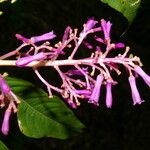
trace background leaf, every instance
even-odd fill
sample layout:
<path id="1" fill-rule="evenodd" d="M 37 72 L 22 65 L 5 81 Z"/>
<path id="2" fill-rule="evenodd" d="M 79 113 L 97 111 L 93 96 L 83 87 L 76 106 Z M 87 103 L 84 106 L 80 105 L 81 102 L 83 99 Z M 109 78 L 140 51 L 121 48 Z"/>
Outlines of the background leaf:
<path id="1" fill-rule="evenodd" d="M 136 14 L 141 2 L 141 0 L 100 0 L 104 3 L 106 3 L 111 7 L 122 13 L 125 18 L 126 16 L 127 21 L 128 19 L 129 24 L 131 24 L 136 15 Z"/>
<path id="2" fill-rule="evenodd" d="M 6 146 L 1 140 L 0 143 L 0 150 L 9 150 Z"/>
<path id="3" fill-rule="evenodd" d="M 56 96 L 50 99 L 48 98 L 47 93 L 46 93 L 41 89 L 37 88 L 28 82 L 19 79 L 13 78 L 7 78 L 7 80 L 10 86 L 14 92 L 15 93 L 21 97 L 21 102 L 18 107 L 19 110 L 17 116 L 18 114 L 18 121 L 21 132 L 27 136 L 35 138 L 50 137 L 56 138 L 65 139 L 76 133 L 81 131 L 81 130 L 84 126 L 75 116 L 71 110 L 67 107 L 61 99 Z"/>

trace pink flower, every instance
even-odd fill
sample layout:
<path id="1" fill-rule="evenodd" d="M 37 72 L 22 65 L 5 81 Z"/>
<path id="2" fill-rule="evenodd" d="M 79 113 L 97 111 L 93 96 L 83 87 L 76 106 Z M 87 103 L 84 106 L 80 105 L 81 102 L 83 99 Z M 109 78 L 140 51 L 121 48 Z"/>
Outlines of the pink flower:
<path id="1" fill-rule="evenodd" d="M 104 36 L 105 40 L 108 39 L 110 39 L 110 32 L 112 24 L 111 25 L 110 21 L 106 22 L 103 18 L 101 21 L 101 26 L 104 33 Z"/>
<path id="2" fill-rule="evenodd" d="M 84 33 L 88 32 L 90 30 L 94 27 L 97 22 L 98 21 L 96 21 L 92 18 L 90 18 L 85 25 L 83 32 Z"/>
<path id="3" fill-rule="evenodd" d="M 6 82 L 3 78 L 1 74 L 0 76 L 0 87 L 3 94 L 9 94 L 11 90 L 10 89 L 10 88 Z"/>
<path id="4" fill-rule="evenodd" d="M 46 33 L 42 35 L 38 36 L 31 37 L 32 44 L 33 43 L 37 43 L 37 42 L 49 40 L 55 38 L 56 36 L 53 32 L 53 31 Z"/>
<path id="5" fill-rule="evenodd" d="M 77 75 L 82 76 L 83 76 L 83 74 L 80 70 L 76 69 L 72 69 L 74 70 L 69 70 L 69 71 L 65 73 L 69 76 Z M 88 73 L 88 68 L 82 68 L 82 70 L 86 73 Z"/>
<path id="6" fill-rule="evenodd" d="M 0 87 L 1 91 L 0 100 L 0 105 L 1 107 L 5 106 L 5 102 L 6 103 L 8 104 L 9 100 L 14 102 L 19 103 L 20 102 L 16 95 L 12 92 L 9 86 L 1 74 L 0 77 Z M 5 100 L 6 97 L 6 102 Z"/>
<path id="7" fill-rule="evenodd" d="M 115 49 L 120 48 L 124 48 L 125 46 L 125 44 L 123 43 L 117 43 L 113 44 L 113 47 L 111 47 Z"/>
<path id="8" fill-rule="evenodd" d="M 133 101 L 133 105 L 138 104 L 140 104 L 145 101 L 143 99 L 142 101 L 136 85 L 136 81 L 134 76 L 130 76 L 128 80 L 129 80 L 129 82 L 131 89 L 132 97 Z"/>
<path id="9" fill-rule="evenodd" d="M 66 99 L 67 102 L 71 108 L 76 109 L 77 107 L 76 103 L 75 103 L 71 100 L 70 99 Z"/>
<path id="10" fill-rule="evenodd" d="M 140 66 L 136 66 L 134 69 L 134 71 L 140 75 L 148 86 L 150 86 L 150 76 L 145 73 Z"/>
<path id="11" fill-rule="evenodd" d="M 83 44 L 89 49 L 93 49 L 93 46 L 92 45 L 85 41 L 83 41 Z"/>
<path id="12" fill-rule="evenodd" d="M 70 31 L 72 30 L 70 26 L 68 26 L 65 30 L 62 40 L 63 40 L 63 42 L 67 40 L 68 40 Z"/>
<path id="13" fill-rule="evenodd" d="M 5 112 L 3 121 L 2 125 L 1 130 L 4 135 L 8 135 L 9 129 L 9 121 L 11 113 L 11 110 L 7 109 Z"/>
<path id="14" fill-rule="evenodd" d="M 26 38 L 20 34 L 16 34 L 16 36 L 15 34 L 16 38 L 26 43 L 29 43 L 30 41 L 30 39 Z"/>
<path id="15" fill-rule="evenodd" d="M 75 90 L 73 91 L 77 94 L 84 95 L 90 95 L 91 93 L 91 91 L 87 90 Z"/>
<path id="16" fill-rule="evenodd" d="M 108 81 L 106 85 L 106 104 L 107 108 L 111 108 L 112 104 L 112 83 Z"/>
<path id="17" fill-rule="evenodd" d="M 41 52 L 32 56 L 28 56 L 24 57 L 21 58 L 16 61 L 16 66 L 20 67 L 24 67 L 25 66 L 31 62 L 37 60 L 42 60 L 46 59 L 47 55 L 46 57 L 45 53 Z"/>
<path id="18" fill-rule="evenodd" d="M 99 106 L 99 102 L 100 94 L 101 86 L 104 78 L 103 75 L 98 75 L 96 81 L 95 86 L 90 97 L 88 102 L 91 103 L 95 104 L 95 105 Z"/>

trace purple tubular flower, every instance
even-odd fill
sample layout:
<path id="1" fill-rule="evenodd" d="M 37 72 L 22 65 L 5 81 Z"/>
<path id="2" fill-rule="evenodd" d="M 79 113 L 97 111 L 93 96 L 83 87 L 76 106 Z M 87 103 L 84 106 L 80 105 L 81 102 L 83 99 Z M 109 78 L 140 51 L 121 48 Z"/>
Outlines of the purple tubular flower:
<path id="1" fill-rule="evenodd" d="M 55 38 L 56 36 L 53 32 L 53 31 L 46 33 L 42 35 L 38 36 L 31 37 L 31 39 L 32 43 L 36 43 L 42 41 L 49 40 Z"/>
<path id="2" fill-rule="evenodd" d="M 77 69 L 73 69 L 75 70 L 69 70 L 66 74 L 70 76 L 75 75 L 81 75 L 82 77 L 83 73 L 81 73 L 81 71 Z M 86 73 L 87 73 L 87 69 L 89 68 L 82 68 L 82 70 Z"/>
<path id="3" fill-rule="evenodd" d="M 10 89 L 8 85 L 2 76 L 1 74 L 0 77 L 0 87 L 3 94 L 9 94 L 11 90 Z"/>
<path id="4" fill-rule="evenodd" d="M 93 46 L 87 42 L 83 41 L 83 44 L 89 49 L 93 49 Z"/>
<path id="5" fill-rule="evenodd" d="M 36 55 L 23 57 L 17 60 L 16 62 L 16 66 L 20 67 L 24 67 L 25 66 L 31 62 L 37 60 L 43 60 L 47 58 L 47 55 L 45 53 L 41 52 L 37 54 Z"/>
<path id="6" fill-rule="evenodd" d="M 77 106 L 72 100 L 68 99 L 66 99 L 67 102 L 71 108 L 76 109 L 77 107 Z"/>
<path id="7" fill-rule="evenodd" d="M 85 33 L 92 29 L 95 25 L 97 22 L 98 21 L 96 21 L 92 18 L 90 18 L 85 25 L 83 32 Z"/>
<path id="8" fill-rule="evenodd" d="M 112 83 L 111 82 L 107 82 L 106 87 L 106 104 L 107 108 L 111 108 L 112 104 Z"/>
<path id="9" fill-rule="evenodd" d="M 11 110 L 6 110 L 4 116 L 3 122 L 2 125 L 1 130 L 4 135 L 8 135 L 9 129 L 9 121 L 11 113 Z"/>
<path id="10" fill-rule="evenodd" d="M 129 83 L 131 88 L 133 103 L 133 105 L 138 104 L 140 104 L 145 101 L 143 99 L 142 101 L 136 85 L 136 81 L 134 76 L 130 76 L 128 80 L 129 80 Z"/>
<path id="11" fill-rule="evenodd" d="M 87 90 L 75 90 L 73 91 L 77 94 L 84 95 L 90 95 L 91 93 L 91 91 Z"/>
<path id="12" fill-rule="evenodd" d="M 65 30 L 63 37 L 62 41 L 63 39 L 63 42 L 69 39 L 68 38 L 68 37 L 71 30 L 71 27 L 69 25 Z"/>
<path id="13" fill-rule="evenodd" d="M 118 48 L 124 48 L 125 46 L 125 44 L 123 43 L 116 43 L 115 46 L 116 50 Z"/>
<path id="14" fill-rule="evenodd" d="M 103 18 L 101 21 L 101 26 L 104 33 L 104 36 L 105 40 L 108 39 L 110 39 L 110 32 L 112 24 L 111 25 L 110 21 L 106 22 Z"/>
<path id="15" fill-rule="evenodd" d="M 102 38 L 95 36 L 95 38 L 94 36 L 95 40 L 101 43 L 104 43 L 104 40 Z"/>
<path id="16" fill-rule="evenodd" d="M 93 31 L 93 32 L 97 32 L 102 30 L 101 27 L 96 27 L 98 28 L 94 28 Z"/>
<path id="17" fill-rule="evenodd" d="M 29 43 L 30 41 L 30 39 L 26 38 L 20 34 L 16 34 L 16 36 L 15 34 L 16 38 L 26 43 Z"/>
<path id="18" fill-rule="evenodd" d="M 140 66 L 136 66 L 134 69 L 134 71 L 140 75 L 148 86 L 150 87 L 150 76 L 145 73 Z"/>
<path id="19" fill-rule="evenodd" d="M 91 95 L 88 102 L 90 103 L 94 103 L 92 104 L 99 106 L 99 101 L 101 86 L 104 78 L 103 75 L 98 75 L 96 81 L 95 86 Z"/>

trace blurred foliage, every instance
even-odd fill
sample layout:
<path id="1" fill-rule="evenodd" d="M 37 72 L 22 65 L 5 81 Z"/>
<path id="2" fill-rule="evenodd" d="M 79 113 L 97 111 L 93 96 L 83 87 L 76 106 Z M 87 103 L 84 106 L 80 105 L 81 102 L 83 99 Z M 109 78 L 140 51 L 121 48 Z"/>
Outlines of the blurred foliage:
<path id="1" fill-rule="evenodd" d="M 1 141 L 0 142 L 0 150 L 8 150 L 8 149 L 5 144 Z"/>
<path id="2" fill-rule="evenodd" d="M 60 40 L 66 26 L 77 27 L 81 30 L 83 24 L 89 17 L 94 16 L 96 20 L 100 20 L 102 18 L 109 20 L 113 23 L 112 36 L 112 41 L 122 41 L 131 47 L 131 52 L 141 57 L 141 59 L 144 65 L 143 67 L 146 72 L 150 72 L 149 64 L 150 50 L 150 46 L 149 42 L 150 38 L 150 0 L 142 0 L 136 16 L 127 32 L 122 36 L 122 34 L 128 26 L 127 20 L 118 12 L 112 8 L 98 0 L 93 0 L 89 1 L 85 0 L 49 0 L 18 0 L 12 5 L 10 1 L 4 2 L 0 5 L 0 10 L 4 12 L 0 17 L 0 40 L 1 42 L 0 47 L 1 55 L 16 48 L 21 43 L 14 38 L 15 33 L 20 33 L 28 37 L 41 34 L 53 29 Z M 113 92 L 113 97 L 114 101 L 112 110 L 106 109 L 104 104 L 105 96 L 105 89 L 103 89 L 100 107 L 96 108 L 93 107 L 89 104 L 82 102 L 81 107 L 74 112 L 86 126 L 84 132 L 68 140 L 60 140 L 48 138 L 44 138 L 36 140 L 32 138 L 28 138 L 21 134 L 17 128 L 16 116 L 12 117 L 10 134 L 6 137 L 1 135 L 1 140 L 8 145 L 11 150 L 25 150 L 29 149 L 44 150 L 74 150 L 78 149 L 91 150 L 113 150 L 111 149 L 120 150 L 145 150 L 149 149 L 150 145 L 149 141 L 150 137 L 150 118 L 149 120 L 150 112 L 149 94 L 148 89 L 141 79 L 138 79 L 137 85 L 138 83 L 139 90 L 146 102 L 139 106 L 132 106 L 132 99 L 126 75 L 121 75 L 118 79 L 121 84 L 114 87 Z M 36 78 L 30 69 L 26 68 L 22 70 L 14 67 L 1 67 L 1 72 L 6 71 L 12 76 L 14 76 L 26 79 L 37 85 L 41 86 L 41 82 Z M 50 69 L 46 69 L 44 72 L 49 80 L 55 84 L 57 77 L 51 73 Z"/>
<path id="3" fill-rule="evenodd" d="M 102 2 L 106 3 L 111 7 L 122 13 L 125 18 L 126 16 L 127 21 L 128 19 L 129 24 L 131 24 L 136 15 L 136 14 L 141 2 L 141 0 L 112 0 L 114 1 L 110 0 L 101 0 Z"/>

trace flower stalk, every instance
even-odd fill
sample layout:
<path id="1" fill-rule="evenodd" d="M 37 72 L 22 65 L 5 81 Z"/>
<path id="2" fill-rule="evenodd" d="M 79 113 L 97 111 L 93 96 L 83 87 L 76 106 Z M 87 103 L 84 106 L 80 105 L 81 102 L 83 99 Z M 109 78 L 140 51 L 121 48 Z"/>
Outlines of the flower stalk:
<path id="1" fill-rule="evenodd" d="M 16 34 L 16 38 L 22 42 L 20 46 L 14 50 L 0 57 L 0 66 L 16 66 L 20 68 L 27 67 L 31 67 L 37 76 L 40 80 L 47 88 L 50 99 L 53 95 L 53 91 L 58 92 L 67 102 L 72 108 L 77 108 L 80 104 L 80 99 L 86 99 L 88 102 L 98 106 L 99 102 L 101 88 L 105 85 L 106 87 L 106 106 L 111 109 L 112 105 L 112 86 L 118 82 L 113 79 L 112 72 L 114 72 L 118 75 L 120 75 L 122 71 L 117 67 L 122 64 L 126 69 L 129 74 L 129 81 L 131 89 L 132 97 L 135 104 L 141 104 L 142 101 L 138 93 L 135 80 L 133 77 L 133 73 L 135 72 L 140 75 L 148 86 L 150 86 L 150 77 L 143 71 L 141 67 L 141 63 L 139 57 L 135 56 L 131 58 L 129 55 L 130 48 L 120 41 L 115 44 L 111 38 L 111 31 L 112 23 L 103 19 L 102 18 L 100 22 L 93 19 L 95 18 L 91 18 L 83 25 L 83 29 L 79 33 L 78 29 L 72 29 L 69 25 L 65 30 L 64 34 L 61 40 L 52 45 L 49 41 L 56 37 L 53 31 L 38 36 L 34 36 L 27 38 L 20 34 Z M 53 85 L 46 80 L 40 73 L 38 69 L 41 67 L 52 67 L 58 73 L 61 84 L 60 88 L 54 85 Z M 6 87 L 6 92 L 3 87 L 4 80 L 2 80 L 0 85 L 3 92 L 4 93 L 8 92 L 13 98 L 15 97 L 14 93 Z M 81 49 L 89 51 L 84 57 L 80 58 L 76 57 L 83 50 Z M 109 52 L 114 50 L 119 52 L 117 55 L 112 57 L 108 56 Z M 12 56 L 16 56 L 16 60 L 8 60 Z M 93 40 L 94 44 L 91 44 L 87 37 Z M 6 96 L 3 94 L 2 99 Z M 16 104 L 18 103 L 16 99 Z M 2 102 L 5 104 L 5 101 Z"/>

